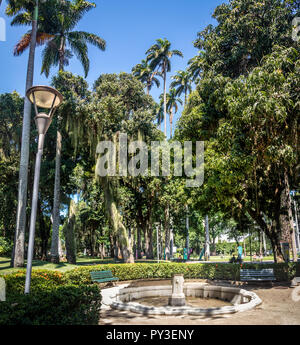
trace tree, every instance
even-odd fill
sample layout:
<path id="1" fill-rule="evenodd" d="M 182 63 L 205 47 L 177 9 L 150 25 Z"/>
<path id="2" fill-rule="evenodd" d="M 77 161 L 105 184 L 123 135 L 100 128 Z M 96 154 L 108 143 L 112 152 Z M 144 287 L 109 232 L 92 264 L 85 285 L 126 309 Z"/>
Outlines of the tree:
<path id="1" fill-rule="evenodd" d="M 70 130 L 70 123 L 73 126 L 79 125 L 76 116 L 78 112 L 78 108 L 88 94 L 87 90 L 88 86 L 83 78 L 74 76 L 70 73 L 60 71 L 58 75 L 52 79 L 53 86 L 59 90 L 64 97 L 64 102 L 58 110 L 57 112 L 60 129 L 57 133 L 56 138 L 56 149 L 55 172 L 54 199 L 53 212 L 53 224 L 51 250 L 51 260 L 54 262 L 59 262 L 59 236 L 60 214 L 60 199 L 61 189 L 60 185 L 61 177 L 60 173 L 61 167 L 61 157 L 60 157 L 62 145 L 62 137 L 61 132 L 65 127 L 68 133 Z M 70 227 L 66 227 L 67 234 L 70 229 L 70 234 L 67 235 L 68 239 L 74 235 L 73 231 Z M 72 255 L 68 257 L 73 260 Z M 76 149 L 73 145 L 73 150 Z"/>
<path id="2" fill-rule="evenodd" d="M 0 95 L 0 177 L 0 237 L 5 239 L 10 245 L 14 241 L 15 225 L 17 205 L 16 197 L 18 190 L 17 181 L 18 183 L 18 168 L 20 155 L 22 124 L 22 116 L 24 104 L 24 100 L 15 92 L 12 93 Z"/>
<path id="3" fill-rule="evenodd" d="M 42 53 L 43 57 L 42 72 L 48 77 L 51 67 L 59 64 L 59 71 L 63 71 L 65 67 L 68 63 L 74 52 L 82 64 L 85 72 L 85 78 L 89 70 L 89 61 L 87 53 L 87 43 L 93 44 L 101 50 L 105 50 L 105 41 L 97 35 L 82 31 L 73 31 L 74 28 L 82 18 L 84 14 L 96 6 L 92 3 L 81 0 L 76 0 L 71 2 L 67 1 L 59 2 L 55 2 L 52 12 L 42 13 L 44 17 L 39 29 L 39 44 L 47 44 Z M 54 195 L 53 216 L 53 230 L 52 235 L 51 258 L 52 262 L 59 262 L 58 249 L 58 241 L 60 210 L 60 177 L 61 147 L 62 139 L 58 121 L 56 152 L 56 165 Z M 31 34 L 29 33 L 20 40 L 15 49 L 15 54 L 18 55 L 24 52 L 27 47 L 28 38 Z"/>
<path id="4" fill-rule="evenodd" d="M 174 113 L 176 114 L 178 110 L 178 104 L 179 102 L 182 106 L 182 102 L 181 99 L 177 97 L 177 93 L 175 89 L 173 88 L 174 89 L 170 89 L 169 93 L 167 93 L 166 97 L 167 107 L 166 107 L 169 114 L 170 128 L 170 137 L 171 139 L 173 134 L 172 131 L 172 126 Z"/>
<path id="5" fill-rule="evenodd" d="M 209 25 L 202 31 L 198 33 L 197 38 L 194 42 L 194 46 L 200 50 L 200 59 L 203 72 L 210 70 L 215 74 L 221 74 L 227 77 L 237 78 L 240 75 L 247 75 L 254 67 L 259 65 L 263 57 L 271 53 L 274 44 L 287 47 L 296 44 L 292 40 L 292 19 L 299 14 L 299 1 L 267 0 L 233 0 L 228 3 L 217 6 L 212 16 L 217 22 L 216 26 Z"/>
<path id="6" fill-rule="evenodd" d="M 192 58 L 188 61 L 188 66 L 187 71 L 190 77 L 193 82 L 197 82 L 203 69 L 203 64 L 205 60 L 202 57 L 202 52 L 200 51 L 197 56 L 196 56 Z"/>
<path id="7" fill-rule="evenodd" d="M 134 67 L 133 67 L 132 71 L 133 75 L 137 77 L 140 81 L 146 85 L 147 91 L 148 96 L 149 94 L 151 89 L 154 84 L 159 88 L 160 84 L 159 80 L 156 76 L 156 75 L 160 75 L 158 71 L 153 71 L 145 60 L 142 60 L 142 62 Z"/>
<path id="8" fill-rule="evenodd" d="M 78 143 L 78 150 L 85 150 L 90 147 L 89 153 L 91 157 L 97 157 L 96 172 L 100 163 L 101 154 L 95 152 L 99 142 L 105 140 L 117 144 L 120 133 L 127 133 L 128 137 L 128 141 L 136 140 L 139 136 L 139 132 L 144 133 L 146 142 L 150 142 L 152 136 L 159 133 L 153 123 L 156 113 L 156 105 L 152 98 L 146 95 L 143 89 L 143 84 L 130 74 L 122 73 L 118 75 L 114 74 L 101 75 L 94 84 L 94 91 L 86 99 L 82 108 L 82 115 L 80 118 L 80 124 L 77 123 L 71 130 Z M 122 187 L 126 187 L 130 192 L 138 187 L 138 182 L 130 177 L 123 176 L 100 176 L 97 173 L 97 179 L 104 195 L 106 213 L 109 220 L 112 238 L 119 249 L 125 262 L 134 262 L 132 247 L 131 230 L 134 224 L 129 228 L 126 206 L 129 198 L 125 199 L 125 203 L 122 202 Z M 118 151 L 113 153 L 117 163 Z M 86 135 L 80 136 L 79 131 L 83 131 Z M 128 161 L 133 157 L 128 153 Z M 133 193 L 128 193 L 127 196 Z"/>
<path id="9" fill-rule="evenodd" d="M 163 90 L 164 98 L 164 133 L 167 137 L 167 127 L 166 123 L 167 115 L 166 117 L 167 111 L 167 104 L 166 97 L 167 91 L 166 87 L 167 77 L 167 72 L 171 72 L 171 59 L 174 55 L 177 56 L 183 57 L 183 53 L 178 50 L 170 50 L 172 44 L 166 39 L 157 39 L 155 44 L 150 47 L 146 52 L 147 56 L 146 61 L 150 63 L 150 67 L 153 71 L 157 69 L 163 77 L 164 85 L 164 92 Z"/>
<path id="10" fill-rule="evenodd" d="M 29 153 L 30 130 L 31 112 L 31 104 L 26 96 L 24 102 L 23 121 L 22 138 L 19 175 L 18 201 L 15 236 L 13 253 L 12 254 L 12 261 L 11 263 L 13 267 L 20 267 L 24 266 L 25 235 L 26 217 L 27 193 L 28 175 Z M 6 10 L 6 14 L 9 16 L 15 16 L 12 22 L 13 26 L 17 21 L 20 16 L 26 16 L 31 24 L 31 38 L 28 44 L 30 48 L 27 69 L 25 92 L 32 86 L 34 69 L 34 59 L 36 43 L 36 39 L 38 15 L 38 0 L 27 1 L 9 0 Z"/>
<path id="11" fill-rule="evenodd" d="M 207 129 L 202 119 L 207 115 L 207 111 L 212 107 L 220 113 L 225 115 L 215 128 L 215 133 L 209 136 L 206 146 L 206 183 L 199 194 L 200 206 L 205 210 L 218 209 L 230 214 L 237 220 L 242 217 L 250 217 L 266 234 L 271 241 L 275 261 L 283 261 L 283 256 L 280 241 L 288 241 L 293 248 L 294 235 L 291 219 L 290 184 L 297 184 L 298 179 L 297 170 L 299 159 L 299 144 L 296 133 L 299 129 L 299 118 L 296 114 L 298 105 L 299 72 L 297 68 L 299 55 L 298 51 L 292 48 L 284 49 L 277 46 L 272 54 L 264 58 L 263 66 L 255 68 L 247 77 L 242 76 L 235 80 L 218 76 L 219 84 L 214 78 L 202 80 L 201 88 L 198 88 L 200 104 L 195 107 L 202 110 L 199 127 L 189 128 L 195 134 L 189 139 L 200 139 L 207 136 Z M 213 84 L 216 88 L 209 98 L 211 102 L 208 108 L 206 97 L 212 89 Z M 189 106 L 185 111 L 190 112 Z M 190 115 L 196 114 L 194 110 Z M 196 100 L 191 98 L 192 103 Z"/>
<path id="12" fill-rule="evenodd" d="M 42 65 L 42 71 L 48 78 L 51 67 L 58 66 L 61 72 L 69 63 L 70 58 L 75 54 L 83 66 L 85 77 L 88 75 L 90 63 L 88 57 L 88 49 L 87 44 L 91 44 L 104 51 L 107 43 L 100 37 L 94 34 L 83 31 L 78 31 L 74 30 L 75 27 L 87 12 L 88 12 L 97 6 L 93 3 L 83 0 L 63 1 L 55 0 L 50 8 L 41 9 L 41 15 L 43 19 L 40 23 L 38 29 L 38 45 L 46 45 L 42 53 L 43 58 Z M 14 51 L 14 55 L 21 55 L 28 47 L 28 38 L 31 37 L 31 32 L 27 32 L 17 44 Z M 28 25 L 28 19 L 22 18 L 21 24 Z"/>
<path id="13" fill-rule="evenodd" d="M 218 22 L 216 27 L 210 25 L 198 35 L 195 46 L 200 49 L 201 59 L 201 77 L 198 81 L 197 90 L 192 94 L 179 123 L 181 137 L 199 140 L 207 140 L 206 151 L 206 170 L 209 176 L 201 193 L 204 209 L 208 204 L 208 200 L 214 200 L 214 205 L 210 204 L 208 208 L 218 209 L 234 215 L 235 219 L 241 217 L 251 217 L 268 236 L 272 244 L 275 261 L 282 261 L 283 257 L 279 241 L 292 239 L 291 213 L 289 192 L 289 184 L 295 185 L 297 168 L 298 144 L 296 133 L 298 126 L 295 114 L 295 108 L 298 101 L 294 91 L 298 89 L 298 80 L 295 56 L 299 53 L 297 45 L 291 38 L 292 20 L 299 12 L 299 3 L 295 1 L 288 2 L 277 0 L 260 1 L 248 0 L 234 0 L 229 3 L 218 6 L 213 15 Z M 284 49 L 295 46 L 296 50 Z M 285 152 L 285 159 L 280 155 Z"/>
<path id="14" fill-rule="evenodd" d="M 187 101 L 188 91 L 189 93 L 193 90 L 192 89 L 190 81 L 191 77 L 190 76 L 190 72 L 188 71 L 178 71 L 176 75 L 171 78 L 175 80 L 170 84 L 170 89 L 175 88 L 176 90 L 176 96 L 180 96 L 179 97 L 184 93 L 184 105 L 185 105 Z"/>

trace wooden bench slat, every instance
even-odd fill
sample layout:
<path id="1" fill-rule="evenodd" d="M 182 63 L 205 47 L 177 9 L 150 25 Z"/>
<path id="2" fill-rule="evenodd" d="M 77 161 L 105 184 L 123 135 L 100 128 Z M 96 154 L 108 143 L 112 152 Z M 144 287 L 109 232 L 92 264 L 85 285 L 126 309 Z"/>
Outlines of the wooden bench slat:
<path id="1" fill-rule="evenodd" d="M 276 280 L 276 277 L 274 275 L 274 270 L 272 269 L 263 269 L 259 270 L 251 269 L 241 269 L 240 272 L 240 280 L 243 281 L 272 281 Z"/>
<path id="2" fill-rule="evenodd" d="M 100 283 L 102 282 L 106 282 L 119 280 L 119 278 L 113 276 L 111 271 L 94 271 L 90 272 L 90 273 L 92 281 Z"/>

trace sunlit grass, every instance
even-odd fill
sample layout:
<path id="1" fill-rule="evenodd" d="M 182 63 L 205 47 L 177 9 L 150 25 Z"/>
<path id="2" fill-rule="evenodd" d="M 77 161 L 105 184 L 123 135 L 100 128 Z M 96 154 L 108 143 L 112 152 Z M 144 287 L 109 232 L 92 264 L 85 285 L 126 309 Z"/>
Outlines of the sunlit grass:
<path id="1" fill-rule="evenodd" d="M 102 259 L 94 257 L 82 257 L 77 257 L 77 261 L 76 265 L 67 263 L 68 262 L 62 262 L 58 264 L 51 263 L 46 261 L 34 260 L 33 263 L 33 269 L 40 269 L 55 270 L 63 272 L 73 269 L 77 267 L 91 265 L 115 263 L 115 261 L 110 258 Z M 0 257 L 0 274 L 5 274 L 13 272 L 20 269 L 26 270 L 26 266 L 23 268 L 10 268 L 10 257 Z M 211 256 L 209 261 L 225 262 L 229 262 L 231 256 Z M 246 256 L 243 261 L 246 262 L 260 262 L 259 258 L 253 259 L 251 260 L 250 256 Z M 136 260 L 137 263 L 156 263 L 156 260 L 149 260 L 144 259 L 140 260 Z M 273 256 L 267 256 L 263 258 L 263 262 L 266 261 L 273 261 Z M 190 259 L 192 261 L 196 261 L 199 259 L 195 257 Z M 164 262 L 163 260 L 159 262 Z"/>
<path id="2" fill-rule="evenodd" d="M 101 259 L 96 257 L 86 257 L 80 256 L 82 257 L 77 257 L 77 261 L 76 265 L 67 263 L 68 262 L 62 262 L 58 264 L 51 263 L 51 262 L 36 260 L 33 261 L 33 269 L 40 269 L 55 270 L 63 272 L 82 266 L 103 264 L 116 263 L 114 260 L 110 258 Z M 17 270 L 26 270 L 26 261 L 24 268 L 10 268 L 10 257 L 0 257 L 0 274 L 4 274 L 11 273 Z M 149 260 L 143 259 L 141 260 L 136 260 L 136 262 L 141 263 L 156 263 L 156 260 Z M 118 264 L 122 262 L 117 262 Z"/>

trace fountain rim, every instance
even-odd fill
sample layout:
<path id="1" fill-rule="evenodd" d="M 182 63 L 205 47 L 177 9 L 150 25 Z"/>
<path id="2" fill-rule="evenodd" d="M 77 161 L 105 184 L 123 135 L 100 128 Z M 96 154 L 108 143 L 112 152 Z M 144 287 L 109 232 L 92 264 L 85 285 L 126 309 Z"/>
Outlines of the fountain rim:
<path id="1" fill-rule="evenodd" d="M 232 287 L 227 287 L 216 285 L 211 285 L 207 283 L 189 283 L 184 284 L 185 295 L 188 297 L 191 290 L 203 290 L 203 297 L 217 298 L 225 300 L 227 298 L 213 297 L 219 293 L 224 297 L 228 296 L 232 297 L 230 303 L 231 303 L 235 296 L 240 296 L 241 304 L 236 304 L 229 306 L 205 308 L 200 308 L 188 306 L 171 306 L 159 307 L 147 306 L 137 302 L 138 298 L 133 301 L 122 301 L 123 297 L 129 294 L 129 300 L 133 294 L 142 293 L 139 299 L 147 297 L 159 297 L 162 291 L 167 292 L 164 296 L 168 297 L 171 296 L 172 290 L 172 286 L 167 285 L 157 286 L 150 286 L 136 287 L 132 288 L 128 287 L 119 290 L 112 298 L 110 306 L 113 309 L 130 311 L 136 313 L 148 315 L 205 315 L 207 316 L 212 315 L 229 314 L 251 310 L 262 303 L 262 300 L 253 292 L 238 288 Z M 144 292 L 151 292 L 152 296 L 147 295 L 143 296 L 143 291 Z M 158 296 L 154 295 L 157 290 Z M 246 303 L 245 300 L 249 300 Z"/>

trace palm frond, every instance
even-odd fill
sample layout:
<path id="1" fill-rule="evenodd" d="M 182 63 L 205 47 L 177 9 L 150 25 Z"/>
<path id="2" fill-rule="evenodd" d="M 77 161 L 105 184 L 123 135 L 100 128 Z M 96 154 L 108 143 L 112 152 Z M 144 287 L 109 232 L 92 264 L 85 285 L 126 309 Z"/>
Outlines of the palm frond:
<path id="1" fill-rule="evenodd" d="M 30 46 L 31 36 L 31 31 L 30 31 L 22 37 L 20 41 L 18 42 L 14 48 L 14 52 L 12 53 L 16 56 L 18 56 L 20 55 Z M 46 33 L 38 32 L 36 38 L 36 45 L 39 46 L 44 44 L 50 40 L 53 39 L 54 36 Z"/>
<path id="2" fill-rule="evenodd" d="M 79 40 L 84 41 L 91 44 L 95 46 L 101 50 L 104 51 L 106 47 L 106 43 L 105 40 L 94 34 L 82 31 L 74 31 L 69 33 L 69 37 L 73 40 Z"/>
<path id="3" fill-rule="evenodd" d="M 25 12 L 17 14 L 14 18 L 13 18 L 11 22 L 11 26 L 28 25 L 28 26 L 31 25 L 32 21 L 32 19 L 30 13 L 26 12 Z"/>
<path id="4" fill-rule="evenodd" d="M 52 66 L 58 66 L 59 62 L 59 52 L 57 48 L 57 41 L 53 40 L 49 42 L 45 48 L 42 53 L 42 65 L 41 74 L 43 74 L 43 73 L 48 77 Z"/>
<path id="5" fill-rule="evenodd" d="M 75 40 L 77 39 L 72 40 L 69 36 L 68 41 L 68 42 L 72 50 L 75 54 L 78 59 L 81 63 L 84 69 L 85 75 L 86 78 L 87 76 L 89 71 L 90 63 L 88 57 L 88 51 L 87 44 L 84 42 L 80 40 Z"/>

